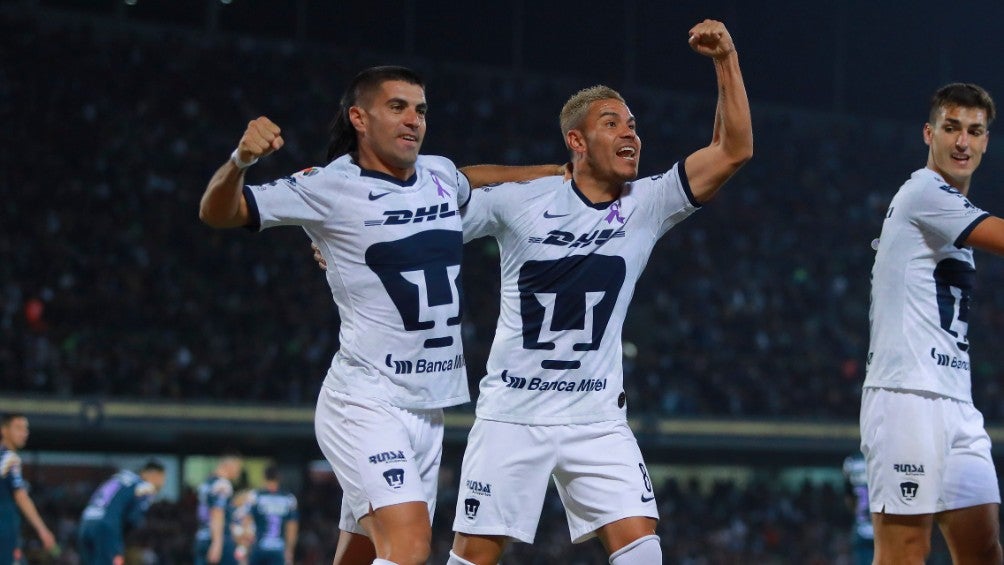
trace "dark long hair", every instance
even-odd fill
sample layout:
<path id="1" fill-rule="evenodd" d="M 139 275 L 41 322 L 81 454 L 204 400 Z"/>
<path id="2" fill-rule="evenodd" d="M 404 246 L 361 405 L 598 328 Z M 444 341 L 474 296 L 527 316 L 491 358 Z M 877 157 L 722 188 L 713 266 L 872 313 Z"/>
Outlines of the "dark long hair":
<path id="1" fill-rule="evenodd" d="M 929 123 L 935 124 L 939 110 L 945 106 L 957 106 L 965 108 L 974 108 L 983 109 L 986 114 L 987 125 L 994 121 L 996 114 L 995 104 L 989 93 L 978 85 L 970 83 L 953 83 L 941 87 L 932 97 L 929 115 Z"/>
<path id="2" fill-rule="evenodd" d="M 396 80 L 419 86 L 424 88 L 424 82 L 420 75 L 408 68 L 397 66 L 377 66 L 365 69 L 355 76 L 341 97 L 338 112 L 330 127 L 330 138 L 328 146 L 326 160 L 330 162 L 347 153 L 355 153 L 358 148 L 357 134 L 349 118 L 349 109 L 386 82 Z"/>

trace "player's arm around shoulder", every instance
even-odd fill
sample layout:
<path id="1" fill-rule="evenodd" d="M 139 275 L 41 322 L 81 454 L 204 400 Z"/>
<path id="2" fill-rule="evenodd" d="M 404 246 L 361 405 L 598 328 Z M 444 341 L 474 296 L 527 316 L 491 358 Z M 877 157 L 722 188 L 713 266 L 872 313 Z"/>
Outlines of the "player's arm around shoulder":
<path id="1" fill-rule="evenodd" d="M 694 195 L 699 203 L 709 202 L 725 182 L 753 156 L 753 138 L 750 108 L 738 60 L 738 56 L 731 36 L 722 22 L 706 20 L 691 28 L 688 41 L 693 51 L 713 59 L 718 89 L 718 99 L 711 143 L 690 155 L 685 161 L 685 171 Z"/>
<path id="2" fill-rule="evenodd" d="M 554 175 L 533 180 L 490 184 L 471 192 L 470 197 L 461 207 L 461 212 L 464 241 L 468 242 L 481 237 L 490 236 L 498 237 L 512 225 L 520 215 L 526 213 L 530 201 L 547 193 L 563 183 L 562 177 Z"/>
<path id="3" fill-rule="evenodd" d="M 512 166 L 487 164 L 465 166 L 459 169 L 467 178 L 472 189 L 503 183 L 532 181 L 542 177 L 566 175 L 567 164 L 558 165 L 553 164 L 522 166 Z"/>
<path id="4" fill-rule="evenodd" d="M 262 116 L 250 122 L 240 140 L 237 148 L 228 160 L 214 174 L 210 180 L 200 201 L 199 217 L 202 222 L 214 228 L 242 227 L 248 223 L 250 217 L 247 204 L 242 193 L 245 170 L 263 157 L 281 148 L 284 142 L 279 127 L 266 117 Z"/>

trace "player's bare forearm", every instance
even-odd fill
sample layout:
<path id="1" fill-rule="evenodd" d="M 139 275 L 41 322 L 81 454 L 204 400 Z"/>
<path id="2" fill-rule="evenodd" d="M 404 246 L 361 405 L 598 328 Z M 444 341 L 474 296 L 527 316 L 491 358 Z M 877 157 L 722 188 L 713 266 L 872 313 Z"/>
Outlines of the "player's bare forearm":
<path id="1" fill-rule="evenodd" d="M 534 180 L 543 177 L 550 176 L 563 175 L 565 171 L 565 165 L 550 164 L 546 165 L 513 166 L 482 164 L 463 167 L 460 170 L 468 179 L 472 188 L 478 188 L 486 185 L 507 182 L 518 182 Z"/>
<path id="2" fill-rule="evenodd" d="M 719 95 L 716 114 L 715 131 L 712 142 L 721 146 L 723 152 L 737 169 L 753 156 L 753 139 L 751 113 L 747 94 L 735 50 L 725 57 L 714 61 L 718 81 Z"/>
<path id="3" fill-rule="evenodd" d="M 14 495 L 15 502 L 27 522 L 31 524 L 40 537 L 44 538 L 45 534 L 50 533 L 35 505 L 26 491 L 22 489 L 18 489 Z"/>
<path id="4" fill-rule="evenodd" d="M 212 508 L 210 515 L 210 525 L 211 543 L 222 543 L 225 518 L 223 509 L 219 508 Z"/>
<path id="5" fill-rule="evenodd" d="M 694 51 L 713 60 L 716 73 L 718 97 L 712 140 L 708 146 L 688 156 L 685 162 L 685 171 L 694 196 L 701 203 L 711 199 L 725 182 L 746 162 L 753 156 L 753 142 L 750 109 L 734 43 L 731 36 L 721 21 L 706 19 L 690 29 L 688 42 Z"/>
<path id="6" fill-rule="evenodd" d="M 218 169 L 209 182 L 200 204 L 200 220 L 215 228 L 241 227 L 247 224 L 249 217 L 246 203 L 242 193 L 244 170 L 261 158 L 266 156 L 281 148 L 284 144 L 280 128 L 264 115 L 249 122 L 247 127 L 231 159 Z"/>
<path id="7" fill-rule="evenodd" d="M 214 228 L 221 228 L 240 227 L 246 225 L 248 221 L 247 207 L 242 192 L 244 181 L 244 171 L 238 167 L 232 160 L 228 160 L 216 172 L 210 180 L 200 202 L 199 217 L 201 221 Z"/>
<path id="8" fill-rule="evenodd" d="M 292 559 L 295 553 L 295 548 L 298 537 L 298 521 L 292 520 L 287 523 L 285 529 L 286 553 L 287 562 L 292 563 Z"/>
<path id="9" fill-rule="evenodd" d="M 964 244 L 986 251 L 1000 255 L 1004 255 L 1004 219 L 996 216 L 990 216 L 982 221 L 975 227 L 967 238 Z"/>

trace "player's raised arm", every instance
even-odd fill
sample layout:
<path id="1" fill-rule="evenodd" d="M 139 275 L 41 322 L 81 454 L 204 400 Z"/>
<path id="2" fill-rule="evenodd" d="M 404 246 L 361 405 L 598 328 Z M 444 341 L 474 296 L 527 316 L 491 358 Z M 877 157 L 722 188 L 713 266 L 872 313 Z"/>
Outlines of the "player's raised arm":
<path id="1" fill-rule="evenodd" d="M 240 227 L 246 225 L 249 219 L 247 206 L 242 193 L 244 181 L 244 171 L 259 159 L 281 148 L 284 142 L 279 127 L 266 117 L 262 116 L 250 122 L 231 158 L 219 168 L 210 180 L 200 202 L 199 216 L 201 221 L 214 228 Z"/>
<path id="2" fill-rule="evenodd" d="M 710 200 L 718 190 L 753 155 L 753 140 L 750 108 L 738 61 L 738 57 L 730 34 L 722 23 L 714 20 L 705 20 L 692 28 L 689 33 L 689 44 L 696 53 L 713 58 L 718 88 L 718 97 L 713 134 L 710 145 L 691 154 L 685 161 L 685 169 L 688 181 L 695 198 L 702 203 Z"/>
<path id="3" fill-rule="evenodd" d="M 515 182 L 528 181 L 547 176 L 565 175 L 567 165 L 553 165 L 510 166 L 482 164 L 466 166 L 459 169 L 467 178 L 472 188 L 478 188 L 486 185 L 507 182 Z"/>

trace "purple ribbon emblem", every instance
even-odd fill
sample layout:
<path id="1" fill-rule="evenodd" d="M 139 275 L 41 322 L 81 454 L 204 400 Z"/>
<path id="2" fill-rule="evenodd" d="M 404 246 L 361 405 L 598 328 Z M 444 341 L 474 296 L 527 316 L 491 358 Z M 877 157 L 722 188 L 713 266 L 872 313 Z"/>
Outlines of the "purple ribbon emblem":
<path id="1" fill-rule="evenodd" d="M 452 194 L 445 189 L 444 189 L 437 177 L 435 175 L 431 175 L 437 187 L 437 195 L 444 198 L 449 198 Z"/>
<path id="2" fill-rule="evenodd" d="M 605 219 L 609 225 L 615 220 L 622 224 L 626 221 L 624 219 L 620 214 L 620 207 L 619 202 L 615 202 L 610 206 L 610 210 Z"/>

